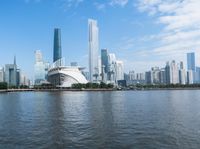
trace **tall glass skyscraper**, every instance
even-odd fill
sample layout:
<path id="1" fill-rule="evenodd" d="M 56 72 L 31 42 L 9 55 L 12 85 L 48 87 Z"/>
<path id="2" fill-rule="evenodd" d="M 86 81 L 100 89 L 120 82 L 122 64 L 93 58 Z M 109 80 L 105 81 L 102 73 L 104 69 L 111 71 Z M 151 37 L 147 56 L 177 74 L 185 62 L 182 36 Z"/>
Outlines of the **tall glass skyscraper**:
<path id="1" fill-rule="evenodd" d="M 94 82 L 98 81 L 99 71 L 101 71 L 97 69 L 99 69 L 98 64 L 98 58 L 99 42 L 99 35 L 98 37 L 99 30 L 97 25 L 97 21 L 92 19 L 90 19 L 88 20 L 89 34 L 89 71 L 90 75 L 89 76 L 89 80 L 90 82 Z"/>
<path id="2" fill-rule="evenodd" d="M 54 51 L 53 56 L 53 62 L 57 62 L 56 61 L 61 59 L 62 57 L 61 42 L 61 29 L 57 28 L 55 28 L 54 31 L 54 48 L 53 53 Z"/>
<path id="3" fill-rule="evenodd" d="M 187 53 L 187 64 L 188 70 L 196 71 L 195 70 L 195 53 L 193 52 L 191 53 Z"/>

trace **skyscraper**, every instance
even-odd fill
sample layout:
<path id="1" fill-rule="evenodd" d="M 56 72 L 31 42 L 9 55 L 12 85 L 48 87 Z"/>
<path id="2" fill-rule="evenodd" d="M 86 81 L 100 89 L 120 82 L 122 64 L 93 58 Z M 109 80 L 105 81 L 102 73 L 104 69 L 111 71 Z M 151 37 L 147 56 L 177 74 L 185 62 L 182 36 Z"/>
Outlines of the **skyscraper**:
<path id="1" fill-rule="evenodd" d="M 102 49 L 101 52 L 101 68 L 102 66 L 101 70 L 102 80 L 103 82 L 107 82 L 107 78 L 108 68 L 108 53 L 107 49 Z"/>
<path id="2" fill-rule="evenodd" d="M 166 84 L 170 84 L 171 82 L 170 83 L 171 78 L 170 73 L 170 66 L 169 62 L 167 62 L 165 68 L 165 72 L 166 80 Z"/>
<path id="3" fill-rule="evenodd" d="M 36 50 L 35 53 L 35 63 L 34 67 L 35 77 L 34 75 L 35 79 L 35 85 L 38 85 L 42 82 L 40 81 L 45 81 L 45 65 L 42 58 L 42 54 L 40 50 Z"/>
<path id="4" fill-rule="evenodd" d="M 184 85 L 185 83 L 186 85 L 186 72 L 184 68 L 183 62 L 180 62 L 179 76 L 179 83 Z"/>
<path id="5" fill-rule="evenodd" d="M 0 67 L 0 82 L 4 82 L 4 68 L 2 67 Z"/>
<path id="6" fill-rule="evenodd" d="M 120 80 L 124 80 L 124 65 L 123 61 L 121 61 L 117 60 L 116 63 L 116 81 Z"/>
<path id="7" fill-rule="evenodd" d="M 177 65 L 174 59 L 171 63 L 170 68 L 170 84 L 178 84 L 179 82 L 179 70 Z"/>
<path id="8" fill-rule="evenodd" d="M 53 62 L 57 62 L 56 61 L 61 59 L 62 57 L 61 42 L 61 29 L 57 28 L 55 28 L 54 31 L 54 48 L 53 53 L 54 51 L 53 58 Z"/>
<path id="9" fill-rule="evenodd" d="M 195 53 L 193 52 L 191 53 L 187 53 L 187 64 L 188 70 L 196 71 L 195 70 Z"/>
<path id="10" fill-rule="evenodd" d="M 94 82 L 98 81 L 99 73 L 100 70 L 97 69 L 99 69 L 98 64 L 98 57 L 99 43 L 99 39 L 98 35 L 99 31 L 97 24 L 97 21 L 92 19 L 90 19 L 88 20 L 89 36 L 89 74 L 90 72 L 89 78 L 90 82 Z"/>
<path id="11" fill-rule="evenodd" d="M 8 85 L 11 86 L 15 86 L 15 87 L 17 86 L 19 81 L 18 79 L 19 73 L 17 73 L 16 56 L 15 58 L 14 56 L 14 63 L 12 64 L 6 64 L 5 67 L 5 83 L 6 81 Z"/>

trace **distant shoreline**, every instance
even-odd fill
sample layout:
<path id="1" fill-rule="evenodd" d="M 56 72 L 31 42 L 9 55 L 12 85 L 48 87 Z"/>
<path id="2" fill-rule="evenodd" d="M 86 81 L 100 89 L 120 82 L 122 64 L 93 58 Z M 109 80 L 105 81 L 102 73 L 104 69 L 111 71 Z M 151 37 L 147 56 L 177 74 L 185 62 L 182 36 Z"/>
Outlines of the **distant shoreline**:
<path id="1" fill-rule="evenodd" d="M 102 92 L 109 91 L 154 91 L 169 90 L 200 90 L 200 88 L 198 87 L 194 88 L 145 88 L 129 89 L 120 89 L 122 90 L 116 89 L 14 89 L 0 90 L 0 93 L 16 92 L 51 92 L 66 91 L 78 92 L 87 91 L 104 91 Z"/>

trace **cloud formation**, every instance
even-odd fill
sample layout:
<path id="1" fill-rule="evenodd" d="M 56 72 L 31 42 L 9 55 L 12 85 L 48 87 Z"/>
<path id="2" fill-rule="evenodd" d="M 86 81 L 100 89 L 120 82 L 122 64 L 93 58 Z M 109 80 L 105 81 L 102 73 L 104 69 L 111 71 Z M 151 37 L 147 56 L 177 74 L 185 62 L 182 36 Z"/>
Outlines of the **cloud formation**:
<path id="1" fill-rule="evenodd" d="M 128 1 L 130 0 L 111 0 L 109 4 L 112 6 L 118 5 L 119 6 L 123 7 L 128 4 Z"/>
<path id="2" fill-rule="evenodd" d="M 200 11 L 199 7 L 200 5 L 200 1 L 198 0 L 139 0 L 138 7 L 139 11 L 148 13 L 151 17 L 152 15 L 155 19 L 156 18 L 155 22 L 164 26 L 164 27 L 159 34 L 155 35 L 155 36 L 158 40 L 155 42 L 159 42 L 159 45 L 151 51 L 151 54 L 158 56 L 168 57 L 168 58 L 173 56 L 176 59 L 183 59 L 183 56 L 185 56 L 185 53 L 191 51 L 195 51 L 199 56 L 200 52 L 198 49 L 200 46 Z"/>

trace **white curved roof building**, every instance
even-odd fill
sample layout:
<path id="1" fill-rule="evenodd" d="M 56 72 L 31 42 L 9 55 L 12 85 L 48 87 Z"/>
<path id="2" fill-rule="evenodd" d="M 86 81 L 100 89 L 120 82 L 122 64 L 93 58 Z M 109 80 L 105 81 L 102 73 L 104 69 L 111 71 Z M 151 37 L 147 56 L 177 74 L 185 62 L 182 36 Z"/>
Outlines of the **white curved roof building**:
<path id="1" fill-rule="evenodd" d="M 88 82 L 85 77 L 81 72 L 78 67 L 58 66 L 60 67 L 55 67 L 50 69 L 48 72 L 48 81 L 52 84 L 57 87 L 71 87 L 73 83 L 74 84 L 81 83 L 85 84 L 88 83 Z"/>

